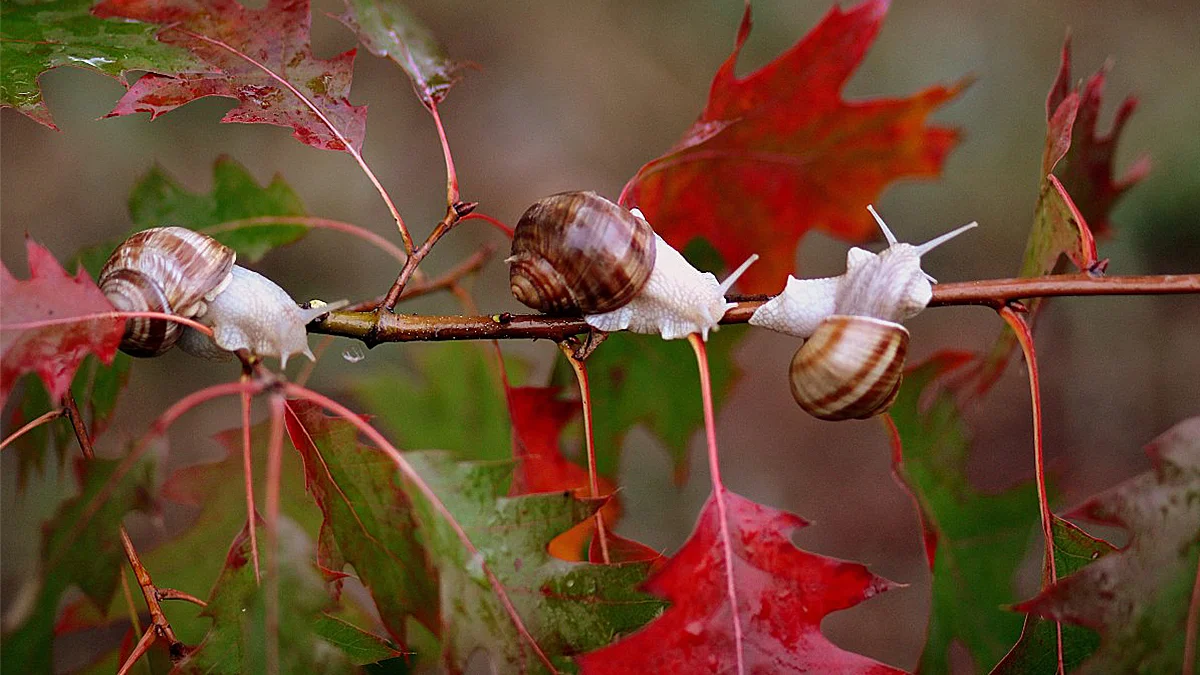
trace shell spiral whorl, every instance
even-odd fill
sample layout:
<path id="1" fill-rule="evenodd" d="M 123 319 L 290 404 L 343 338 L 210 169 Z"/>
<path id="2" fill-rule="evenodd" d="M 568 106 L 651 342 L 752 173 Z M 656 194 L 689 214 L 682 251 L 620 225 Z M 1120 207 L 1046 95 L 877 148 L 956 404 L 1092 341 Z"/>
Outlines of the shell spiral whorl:
<path id="1" fill-rule="evenodd" d="M 869 418 L 888 408 L 899 391 L 910 333 L 901 324 L 865 316 L 835 315 L 825 319 L 809 339 L 796 351 L 790 366 L 790 380 L 793 397 L 805 411 L 820 419 L 834 421 Z"/>
<path id="2" fill-rule="evenodd" d="M 593 192 L 565 192 L 543 198 L 527 209 L 515 228 L 510 262 L 510 286 L 515 298 L 529 307 L 548 313 L 601 314 L 625 305 L 646 286 L 655 263 L 656 236 L 649 224 L 622 207 Z"/>
<path id="3" fill-rule="evenodd" d="M 164 227 L 145 230 L 132 235 L 117 248 L 101 270 L 98 283 L 102 291 L 118 310 L 163 312 L 189 318 L 201 317 L 207 308 L 206 304 L 230 282 L 236 255 L 234 251 L 205 235 L 181 227 Z M 147 357 L 162 354 L 177 342 L 184 330 L 180 324 L 160 319 L 134 318 L 128 320 L 120 349 L 134 356 Z"/>

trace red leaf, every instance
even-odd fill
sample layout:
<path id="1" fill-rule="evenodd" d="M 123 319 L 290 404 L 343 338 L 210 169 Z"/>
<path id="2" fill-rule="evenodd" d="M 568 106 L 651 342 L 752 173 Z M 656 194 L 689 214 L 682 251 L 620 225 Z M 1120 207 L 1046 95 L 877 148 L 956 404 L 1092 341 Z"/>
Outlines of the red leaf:
<path id="1" fill-rule="evenodd" d="M 1044 173 L 1056 172 L 1068 193 L 1072 195 L 1082 215 L 1096 235 L 1105 236 L 1111 228 L 1109 214 L 1117 199 L 1150 171 L 1149 157 L 1142 156 L 1118 179 L 1114 179 L 1114 155 L 1121 131 L 1136 107 L 1137 99 L 1133 96 L 1126 97 L 1116 112 L 1111 130 L 1105 135 L 1096 132 L 1106 76 L 1111 64 L 1106 64 L 1089 79 L 1081 92 L 1072 91 L 1070 79 L 1070 38 L 1064 42 L 1059 75 L 1047 98 L 1047 116 L 1053 130 L 1055 118 L 1063 111 L 1074 109 L 1064 128 L 1065 142 L 1054 162 L 1043 166 Z"/>
<path id="2" fill-rule="evenodd" d="M 348 101 L 355 49 L 325 61 L 312 56 L 308 0 L 270 0 L 264 9 L 249 9 L 232 0 L 103 0 L 92 12 L 101 17 L 121 17 L 165 26 L 158 35 L 159 41 L 186 48 L 222 72 L 218 73 L 143 76 L 127 91 L 108 117 L 148 111 L 153 118 L 203 96 L 219 96 L 237 99 L 240 104 L 225 115 L 223 122 L 264 123 L 293 128 L 293 137 L 308 145 L 327 150 L 349 151 L 347 144 L 359 151 L 365 136 L 366 106 L 353 106 Z"/>
<path id="3" fill-rule="evenodd" d="M 559 387 L 509 387 L 507 391 L 509 408 L 513 424 L 513 453 L 518 461 L 512 487 L 512 495 L 570 491 L 582 499 L 590 496 L 588 473 L 584 468 L 566 459 L 559 450 L 559 440 L 563 427 L 580 412 L 580 401 L 559 399 Z M 584 561 L 585 545 L 596 529 L 595 518 L 589 518 L 552 540 L 548 551 L 555 557 L 570 561 Z M 615 497 L 610 497 L 599 512 L 608 526 L 614 525 L 620 515 L 620 507 Z M 599 496 L 611 495 L 615 487 L 606 479 L 599 477 Z"/>
<path id="4" fill-rule="evenodd" d="M 852 606 L 896 585 L 869 572 L 863 565 L 817 555 L 798 549 L 791 542 L 791 534 L 807 523 L 797 516 L 752 502 L 727 490 L 725 494 L 734 548 L 734 580 L 743 635 L 743 662 L 747 673 L 825 672 L 886 674 L 903 672 L 859 655 L 843 651 L 828 641 L 818 628 L 827 614 Z M 629 637 L 578 658 L 584 673 L 656 673 L 735 672 L 737 662 L 716 503 L 711 495 L 688 542 L 646 584 L 646 589 L 673 602 L 659 618 Z"/>
<path id="5" fill-rule="evenodd" d="M 845 12 L 835 6 L 810 34 L 762 69 L 740 80 L 735 74 L 737 59 L 751 28 L 750 5 L 746 7 L 733 52 L 716 74 L 705 111 L 670 152 L 646 164 L 625 187 L 621 203 L 641 208 L 660 235 L 680 249 L 696 236 L 706 237 L 729 264 L 736 265 L 754 252 L 763 256 L 742 278 L 746 293 L 776 292 L 793 268 L 795 249 L 802 236 L 814 228 L 854 242 L 877 237 L 878 229 L 865 209 L 891 181 L 908 176 L 936 176 L 959 135 L 952 129 L 924 126 L 926 116 L 959 93 L 966 82 L 949 87 L 932 87 L 908 99 L 879 99 L 849 103 L 841 99 L 841 90 L 874 39 L 889 4 L 887 0 L 869 0 Z"/>
<path id="6" fill-rule="evenodd" d="M 66 392 L 81 361 L 90 354 L 95 354 L 106 364 L 112 362 L 124 331 L 124 321 L 118 318 L 101 318 L 23 329 L 18 325 L 117 311 L 82 268 L 75 277 L 69 276 L 49 251 L 33 241 L 27 239 L 27 257 L 31 274 L 29 280 L 17 280 L 6 267 L 0 266 L 0 351 L 0 405 L 4 401 L 18 377 L 27 372 L 36 372 L 45 384 L 52 400 L 57 401 Z"/>

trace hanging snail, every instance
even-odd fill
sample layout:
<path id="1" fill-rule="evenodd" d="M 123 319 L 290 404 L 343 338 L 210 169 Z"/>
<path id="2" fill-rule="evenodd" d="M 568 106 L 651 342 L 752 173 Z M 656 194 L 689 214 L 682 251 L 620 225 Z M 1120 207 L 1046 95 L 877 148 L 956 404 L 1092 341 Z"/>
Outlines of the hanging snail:
<path id="1" fill-rule="evenodd" d="M 515 229 L 509 265 L 511 293 L 523 304 L 548 313 L 581 313 L 588 324 L 602 331 L 627 330 L 640 333 L 658 333 L 665 339 L 676 339 L 699 332 L 705 340 L 733 303 L 726 302 L 724 294 L 758 256 L 752 256 L 722 283 L 710 273 L 700 273 L 654 231 L 638 209 L 628 210 L 593 192 L 565 192 L 543 198 L 527 209 Z"/>
<path id="2" fill-rule="evenodd" d="M 119 245 L 99 273 L 98 285 L 119 311 L 154 311 L 192 319 L 213 328 L 212 338 L 189 327 L 163 319 L 129 318 L 120 348 L 128 354 L 141 357 L 158 356 L 177 344 L 192 355 L 210 358 L 228 358 L 230 353 L 242 349 L 260 357 L 278 357 L 284 368 L 290 355 L 301 354 L 313 360 L 307 341 L 306 324 L 336 307 L 330 304 L 303 310 L 284 290 L 264 276 L 235 264 L 236 252 L 206 235 L 182 227 L 162 227 L 137 232 Z"/>
<path id="3" fill-rule="evenodd" d="M 910 335 L 901 323 L 923 310 L 931 300 L 933 279 L 919 267 L 922 255 L 977 225 L 974 221 L 919 246 L 898 242 L 874 208 L 867 206 L 887 239 L 888 248 L 877 254 L 855 247 L 847 253 L 847 271 L 842 276 L 816 279 L 789 278 L 783 292 L 757 309 L 748 323 L 806 339 L 792 358 L 789 374 L 793 397 L 805 411 L 823 420 L 865 419 L 883 412 L 892 404 L 899 390 Z"/>

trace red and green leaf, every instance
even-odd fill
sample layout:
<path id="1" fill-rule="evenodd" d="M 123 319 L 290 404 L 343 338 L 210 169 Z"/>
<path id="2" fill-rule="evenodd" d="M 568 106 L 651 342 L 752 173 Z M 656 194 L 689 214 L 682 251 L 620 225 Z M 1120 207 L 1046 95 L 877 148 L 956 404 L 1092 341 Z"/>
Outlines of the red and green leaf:
<path id="1" fill-rule="evenodd" d="M 309 35 L 310 17 L 308 0 L 271 0 L 261 9 L 248 8 L 232 0 L 103 0 L 92 10 L 98 17 L 130 19 L 159 25 L 158 39 L 163 43 L 184 48 L 219 72 L 209 73 L 176 73 L 170 76 L 151 73 L 137 80 L 108 116 L 148 112 L 154 118 L 201 97 L 216 96 L 236 99 L 240 104 L 225 115 L 222 122 L 265 123 L 293 129 L 293 137 L 313 148 L 358 153 L 366 133 L 366 107 L 351 105 L 349 99 L 355 51 L 351 50 L 326 61 L 313 56 Z"/>
<path id="2" fill-rule="evenodd" d="M 43 96 L 39 80 L 46 71 L 65 65 L 101 73 L 125 83 L 125 75 L 130 71 L 148 71 L 165 74 L 199 72 L 212 69 L 187 51 L 156 41 L 154 27 L 141 23 L 100 19 L 90 13 L 92 0 L 13 0 L 5 2 L 0 12 L 0 107 L 12 107 L 40 124 L 57 129 Z"/>
<path id="3" fill-rule="evenodd" d="M 841 650 L 820 633 L 820 622 L 831 612 L 849 608 L 896 585 L 869 572 L 865 566 L 805 552 L 791 543 L 792 533 L 808 524 L 795 515 L 773 509 L 726 491 L 727 518 L 733 544 L 733 559 L 727 559 L 719 536 L 719 510 L 712 496 L 705 504 L 694 531 L 682 548 L 646 582 L 645 589 L 672 602 L 665 612 L 642 630 L 578 659 L 584 674 L 606 674 L 713 672 L 789 673 L 822 672 L 886 674 L 904 672 L 865 657 Z M 731 564 L 738 607 L 730 607 L 726 567 Z M 735 610 L 741 626 L 741 653 L 739 657 L 733 619 Z"/>
<path id="4" fill-rule="evenodd" d="M 1147 446 L 1152 469 L 1095 496 L 1066 516 L 1126 529 L 1131 537 L 1127 546 L 1096 561 L 1041 592 L 1037 597 L 1017 605 L 1016 609 L 1050 619 L 1088 627 L 1100 633 L 1100 645 L 1094 656 L 1083 665 L 1088 672 L 1178 672 L 1184 667 L 1185 641 L 1198 627 L 1187 622 L 1200 558 L 1200 416 L 1180 423 Z"/>
<path id="5" fill-rule="evenodd" d="M 98 318 L 56 323 L 70 318 L 117 311 L 84 270 L 80 270 L 74 277 L 67 274 L 50 252 L 32 240 L 27 240 L 26 245 L 30 276 L 29 280 L 17 280 L 6 267 L 0 266 L 0 366 L 0 404 L 6 399 L 17 379 L 24 373 L 35 371 L 45 385 L 53 401 L 58 401 L 67 390 L 82 360 L 92 353 L 106 364 L 113 360 L 124 331 L 124 321 L 118 318 Z M 55 324 L 23 328 L 22 324 L 32 324 L 53 320 Z"/>
<path id="6" fill-rule="evenodd" d="M 877 237 L 878 229 L 865 209 L 892 182 L 901 178 L 937 176 L 959 136 L 955 130 L 926 125 L 926 117 L 959 93 L 964 85 L 929 88 L 910 98 L 845 102 L 840 92 L 878 33 L 889 4 L 888 0 L 867 0 L 846 11 L 835 6 L 807 36 L 759 71 L 740 79 L 735 74 L 738 58 L 751 30 L 751 17 L 748 3 L 733 51 L 714 77 L 707 105 L 695 123 L 667 153 L 643 166 L 624 188 L 622 204 L 640 207 L 659 234 L 679 249 L 697 236 L 710 240 L 729 266 L 736 266 L 754 252 L 762 257 L 743 277 L 741 287 L 752 293 L 777 292 L 794 268 L 795 250 L 802 237 L 813 228 L 856 243 Z"/>

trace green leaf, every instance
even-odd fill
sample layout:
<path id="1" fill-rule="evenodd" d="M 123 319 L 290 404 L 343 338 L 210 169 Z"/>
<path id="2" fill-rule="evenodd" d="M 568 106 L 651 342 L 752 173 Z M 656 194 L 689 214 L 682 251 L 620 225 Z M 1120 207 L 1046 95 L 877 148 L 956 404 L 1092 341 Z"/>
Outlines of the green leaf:
<path id="1" fill-rule="evenodd" d="M 404 70 L 412 82 L 414 90 L 425 105 L 433 105 L 441 102 L 450 89 L 461 77 L 462 64 L 451 60 L 438 40 L 415 16 L 407 7 L 395 0 L 345 0 L 346 12 L 336 17 L 355 33 L 361 43 L 374 55 L 391 60 Z"/>
<path id="2" fill-rule="evenodd" d="M 416 490 L 410 487 L 421 535 L 438 568 L 444 625 L 443 642 L 450 667 L 462 669 L 475 650 L 487 650 L 498 672 L 541 671 L 542 666 L 514 626 L 484 574 L 482 562 L 486 562 L 507 591 L 525 625 L 546 654 L 562 668 L 572 668 L 566 657 L 608 644 L 617 635 L 634 631 L 662 612 L 664 602 L 637 590 L 648 574 L 648 562 L 613 565 L 565 562 L 546 553 L 550 540 L 590 516 L 603 504 L 602 500 L 578 500 L 568 492 L 508 497 L 513 465 L 509 462 L 453 462 L 446 453 L 408 453 L 407 458 L 442 501 L 479 550 L 480 558 L 471 557 L 444 518 Z"/>
<path id="3" fill-rule="evenodd" d="M 91 0 L 5 0 L 0 17 L 0 107 L 12 107 L 43 125 L 56 129 L 38 80 L 45 71 L 62 66 L 71 66 L 95 71 L 116 78 L 125 84 L 125 73 L 131 70 L 151 71 L 167 74 L 211 70 L 204 63 L 184 50 L 158 42 L 155 37 L 157 27 L 137 22 L 103 20 L 90 15 Z"/>
<path id="4" fill-rule="evenodd" d="M 1026 616 L 1019 641 L 992 671 L 992 675 L 1022 675 L 1028 673 L 1053 673 L 1058 670 L 1056 622 L 1030 614 Z M 1057 575 L 1059 579 L 1067 577 L 1114 550 L 1107 542 L 1092 537 L 1071 523 L 1052 515 L 1053 548 Z M 1099 644 L 1099 636 L 1093 630 L 1080 626 L 1065 624 L 1062 628 L 1063 660 L 1066 671 L 1072 672 L 1095 651 Z"/>
<path id="5" fill-rule="evenodd" d="M 288 434 L 304 462 L 307 489 L 324 515 L 317 562 L 331 572 L 340 572 L 347 562 L 373 596 L 383 622 L 394 639 L 406 645 L 406 618 L 414 616 L 433 632 L 439 630 L 436 572 L 417 541 L 411 507 L 402 490 L 396 465 L 381 451 L 359 443 L 357 430 L 345 421 L 326 416 L 319 407 L 304 401 L 289 401 L 285 412 Z"/>
<path id="6" fill-rule="evenodd" d="M 237 251 L 239 262 L 256 262 L 272 249 L 292 243 L 303 237 L 309 229 L 301 225 L 266 222 L 232 227 L 223 224 L 246 219 L 276 216 L 304 216 L 306 211 L 298 195 L 277 174 L 268 186 L 261 186 L 243 165 L 226 156 L 221 156 L 213 166 L 213 189 L 207 195 L 189 191 L 159 167 L 154 168 L 144 176 L 134 188 L 129 199 L 130 214 L 138 229 L 171 225 L 186 227 L 206 233 Z"/>
<path id="7" fill-rule="evenodd" d="M 354 666 L 396 656 L 400 653 L 382 640 L 345 622 L 329 618 L 322 612 L 333 604 L 323 581 L 311 562 L 314 553 L 311 541 L 299 527 L 285 517 L 279 522 L 278 639 L 279 673 L 317 672 L 325 673 L 354 672 Z M 265 672 L 268 661 L 266 613 L 266 595 L 272 584 L 257 582 L 251 563 L 248 526 L 235 539 L 203 613 L 212 619 L 212 626 L 202 643 L 178 667 L 184 673 L 235 673 Z"/>
<path id="8" fill-rule="evenodd" d="M 478 344 L 441 344 L 421 346 L 415 358 L 415 372 L 386 372 L 356 379 L 351 388 L 402 447 L 433 448 L 454 451 L 457 457 L 465 459 L 507 459 L 511 457 L 511 421 L 496 366 L 494 354 Z M 509 362 L 510 377 L 518 374 L 519 364 Z"/>
<path id="9" fill-rule="evenodd" d="M 643 424 L 664 443 L 671 456 L 677 482 L 687 480 L 689 443 L 703 421 L 697 365 L 691 348 L 686 340 L 666 341 L 656 336 L 616 333 L 610 335 L 586 361 L 595 414 L 593 427 L 598 469 L 602 475 L 615 476 L 618 470 L 621 445 L 624 437 L 635 425 Z M 722 401 L 732 388 L 739 374 L 732 360 L 733 349 L 746 333 L 745 326 L 726 326 L 711 335 L 707 344 L 715 406 L 719 409 Z M 554 375 L 555 383 L 575 389 L 574 372 L 561 361 Z"/>
<path id="10" fill-rule="evenodd" d="M 925 674 L 950 673 L 949 650 L 955 641 L 968 651 L 978 672 L 985 672 L 1002 657 L 1019 636 L 1022 617 L 1002 607 L 1015 601 L 1012 577 L 1023 558 L 1039 514 L 1035 486 L 1026 483 L 997 494 L 984 494 L 975 489 L 965 477 L 970 443 L 952 392 L 943 388 L 931 393 L 929 387 L 940 387 L 939 376 L 964 363 L 964 357 L 938 356 L 908 372 L 890 413 L 902 441 L 903 457 L 894 468 L 918 503 L 932 570 L 932 605 L 925 646 L 917 670 Z"/>
<path id="11" fill-rule="evenodd" d="M 113 598 L 123 567 L 126 563 L 118 532 L 123 517 L 132 510 L 145 507 L 147 494 L 152 482 L 152 466 L 147 463 L 135 467 L 112 486 L 108 483 L 120 463 L 116 460 L 81 460 L 82 484 L 79 496 L 64 502 L 44 529 L 38 592 L 29 612 L 17 629 L 4 637 L 0 655 L 0 670 L 7 672 L 51 672 L 53 630 L 60 599 L 68 588 L 75 586 L 81 589 L 89 602 L 105 608 Z"/>
<path id="12" fill-rule="evenodd" d="M 1048 618 L 1095 628 L 1102 638 L 1095 655 L 1083 664 L 1084 673 L 1161 673 L 1182 671 L 1185 640 L 1189 631 L 1188 614 L 1200 559 L 1200 416 L 1178 424 L 1148 445 L 1152 469 L 1100 494 L 1066 515 L 1074 518 L 1123 527 L 1130 533 L 1129 545 L 1062 579 L 1032 600 L 1019 604 L 1017 609 Z"/>

